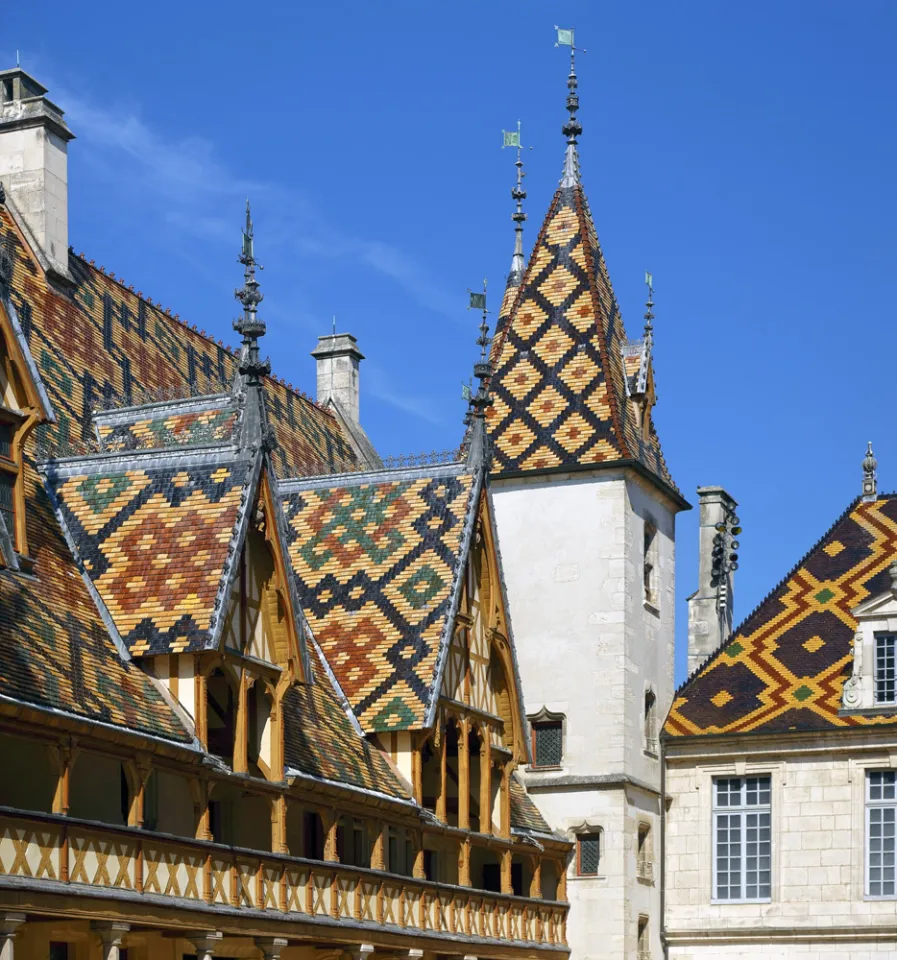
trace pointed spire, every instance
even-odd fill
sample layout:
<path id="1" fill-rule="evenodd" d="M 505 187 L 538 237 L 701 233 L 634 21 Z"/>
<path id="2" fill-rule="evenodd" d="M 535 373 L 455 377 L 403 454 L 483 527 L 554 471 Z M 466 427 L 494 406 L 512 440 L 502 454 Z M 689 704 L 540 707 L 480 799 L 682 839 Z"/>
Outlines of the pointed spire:
<path id="1" fill-rule="evenodd" d="M 235 296 L 243 305 L 243 316 L 233 323 L 234 329 L 242 335 L 245 350 L 241 359 L 240 372 L 246 376 L 248 386 L 258 386 L 260 376 L 270 374 L 270 360 L 261 361 L 258 339 L 266 333 L 266 323 L 257 316 L 258 304 L 264 299 L 255 275 L 256 267 L 263 269 L 254 256 L 254 238 L 249 199 L 246 203 L 246 221 L 242 238 L 242 251 L 238 261 L 244 265 L 244 288 L 235 291 Z"/>
<path id="2" fill-rule="evenodd" d="M 562 188 L 570 187 L 580 184 L 580 179 L 577 137 L 582 134 L 582 126 L 576 115 L 579 108 L 579 99 L 577 91 L 578 83 L 575 67 L 575 55 L 574 30 L 555 27 L 557 34 L 556 47 L 566 45 L 570 47 L 570 71 L 567 82 L 568 90 L 566 108 L 570 115 L 562 130 L 567 139 L 563 172 L 560 184 Z M 585 49 L 579 48 L 585 54 Z"/>
<path id="3" fill-rule="evenodd" d="M 487 316 L 488 312 L 486 298 L 487 282 L 484 278 L 482 293 L 469 291 L 469 302 L 468 309 L 482 309 L 482 320 L 479 328 L 480 334 L 476 342 L 480 349 L 480 357 L 474 366 L 474 375 L 479 381 L 479 385 L 475 393 L 470 390 L 468 398 L 469 407 L 465 420 L 469 428 L 468 462 L 472 467 L 488 460 L 489 445 L 485 422 L 486 411 L 492 403 L 492 398 L 488 391 L 487 384 L 492 373 L 492 366 L 488 357 L 491 341 Z"/>
<path id="4" fill-rule="evenodd" d="M 864 475 L 862 489 L 862 496 L 864 501 L 872 501 L 876 499 L 877 493 L 877 461 L 873 454 L 872 443 L 870 440 L 867 446 L 867 451 L 862 463 Z"/>
<path id="5" fill-rule="evenodd" d="M 645 281 L 648 291 L 648 298 L 645 305 L 646 309 L 644 316 L 645 324 L 642 351 L 642 359 L 640 365 L 636 392 L 643 396 L 647 391 L 648 373 L 650 366 L 653 344 L 653 324 L 654 316 L 653 309 L 654 305 L 653 296 L 653 275 L 646 270 L 645 275 Z"/>
<path id="6" fill-rule="evenodd" d="M 234 329 L 242 335 L 243 349 L 239 366 L 239 372 L 244 383 L 246 393 L 240 445 L 243 449 L 256 450 L 260 448 L 270 451 L 276 446 L 276 440 L 267 420 L 261 377 L 270 373 L 270 359 L 260 360 L 259 339 L 266 331 L 266 324 L 257 315 L 258 305 L 263 299 L 256 276 L 256 268 L 263 269 L 254 257 L 254 238 L 249 199 L 246 200 L 246 221 L 242 236 L 242 250 L 238 261 L 244 265 L 244 284 L 242 289 L 235 290 L 235 297 L 243 304 L 243 316 L 233 322 Z"/>
<path id="7" fill-rule="evenodd" d="M 516 210 L 512 215 L 512 219 L 515 225 L 515 242 L 510 271 L 507 280 L 507 287 L 516 287 L 520 285 L 525 268 L 523 249 L 523 225 L 528 216 L 523 212 L 522 201 L 528 196 L 523 187 L 523 180 L 524 176 L 522 156 L 521 124 L 518 119 L 517 131 L 503 131 L 503 147 L 517 147 L 517 157 L 515 164 L 517 171 L 516 186 L 512 188 L 511 195 L 516 202 Z"/>

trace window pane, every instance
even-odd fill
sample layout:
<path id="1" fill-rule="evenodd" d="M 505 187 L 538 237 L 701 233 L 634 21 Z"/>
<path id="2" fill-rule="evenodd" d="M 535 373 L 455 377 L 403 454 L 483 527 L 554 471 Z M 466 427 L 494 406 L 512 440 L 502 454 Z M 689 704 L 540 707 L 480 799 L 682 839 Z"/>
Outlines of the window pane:
<path id="1" fill-rule="evenodd" d="M 11 424 L 4 423 L 0 423 L 0 456 L 8 459 L 12 459 L 12 445 L 13 429 Z"/>
<path id="2" fill-rule="evenodd" d="M 577 838 L 578 846 L 579 875 L 594 875 L 598 873 L 598 869 L 600 857 L 600 837 L 597 833 L 589 835 L 581 835 Z"/>
<path id="3" fill-rule="evenodd" d="M 742 899 L 741 884 L 742 859 L 741 854 L 742 826 L 742 815 L 737 813 L 717 814 L 717 824 L 716 895 L 718 899 Z"/>
<path id="4" fill-rule="evenodd" d="M 882 635 L 876 637 L 875 680 L 875 698 L 877 703 L 893 703 L 897 694 L 897 661 L 894 656 L 897 652 L 897 638 L 893 635 Z"/>
<path id="5" fill-rule="evenodd" d="M 562 764 L 562 722 L 557 722 L 533 724 L 534 742 L 534 766 L 556 766 Z"/>
<path id="6" fill-rule="evenodd" d="M 11 537 L 15 538 L 14 507 L 14 500 L 15 478 L 11 475 L 4 472 L 0 472 L 0 511 L 6 524 L 7 532 Z"/>

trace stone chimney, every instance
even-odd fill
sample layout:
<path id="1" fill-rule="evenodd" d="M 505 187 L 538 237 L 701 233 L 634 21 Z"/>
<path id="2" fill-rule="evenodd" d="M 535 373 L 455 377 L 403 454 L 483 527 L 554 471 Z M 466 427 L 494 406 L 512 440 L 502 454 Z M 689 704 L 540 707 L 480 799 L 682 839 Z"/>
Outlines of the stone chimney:
<path id="1" fill-rule="evenodd" d="M 27 237 L 51 278 L 66 284 L 71 283 L 68 265 L 67 146 L 74 137 L 63 119 L 63 111 L 45 97 L 47 90 L 21 68 L 0 71 L 0 181 Z"/>
<path id="2" fill-rule="evenodd" d="M 733 574 L 736 567 L 737 542 L 734 538 L 741 531 L 736 525 L 735 508 L 738 504 L 722 487 L 698 487 L 699 509 L 699 587 L 688 599 L 688 673 L 690 677 L 731 633 L 733 604 Z"/>
<path id="3" fill-rule="evenodd" d="M 365 358 L 358 348 L 355 337 L 350 334 L 333 334 L 319 337 L 318 345 L 311 355 L 317 360 L 317 401 L 322 404 L 333 401 L 342 415 L 354 424 L 359 424 L 359 362 Z"/>

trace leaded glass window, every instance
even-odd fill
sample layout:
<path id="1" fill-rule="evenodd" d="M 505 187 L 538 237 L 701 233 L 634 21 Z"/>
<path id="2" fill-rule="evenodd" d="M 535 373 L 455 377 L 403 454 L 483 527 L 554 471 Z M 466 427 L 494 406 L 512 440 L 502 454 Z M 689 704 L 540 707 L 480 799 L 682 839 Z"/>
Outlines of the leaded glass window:
<path id="1" fill-rule="evenodd" d="M 867 773 L 867 895 L 871 897 L 894 897 L 897 893 L 897 877 L 895 873 L 895 857 L 897 853 L 895 846 L 895 826 L 897 822 L 897 771 L 874 771 Z"/>
<path id="2" fill-rule="evenodd" d="M 15 490 L 16 478 L 14 474 L 0 471 L 0 511 L 4 519 L 8 535 L 15 541 Z"/>
<path id="3" fill-rule="evenodd" d="M 718 778 L 714 782 L 713 814 L 714 848 L 713 895 L 716 900 L 765 900 L 771 897 L 771 778 L 767 776 Z"/>
<path id="4" fill-rule="evenodd" d="M 533 736 L 534 766 L 538 767 L 551 766 L 561 766 L 563 758 L 563 726 L 561 721 L 532 723 Z"/>
<path id="5" fill-rule="evenodd" d="M 890 634 L 876 635 L 875 642 L 875 703 L 895 703 L 897 699 L 897 636 Z"/>
<path id="6" fill-rule="evenodd" d="M 594 834 L 582 834 L 577 837 L 577 873 L 581 876 L 597 876 L 600 859 L 600 834 Z"/>

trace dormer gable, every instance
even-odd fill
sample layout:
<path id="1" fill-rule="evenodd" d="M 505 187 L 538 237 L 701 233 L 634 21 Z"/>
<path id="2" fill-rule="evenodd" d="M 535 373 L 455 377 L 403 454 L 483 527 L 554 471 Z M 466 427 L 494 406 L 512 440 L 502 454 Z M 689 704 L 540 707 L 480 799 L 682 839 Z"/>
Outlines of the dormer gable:
<path id="1" fill-rule="evenodd" d="M 892 712 L 897 714 L 897 562 L 889 570 L 892 579 L 890 589 L 868 598 L 850 611 L 857 622 L 852 644 L 852 660 L 850 677 L 844 682 L 841 713 L 863 712 L 878 715 Z"/>

